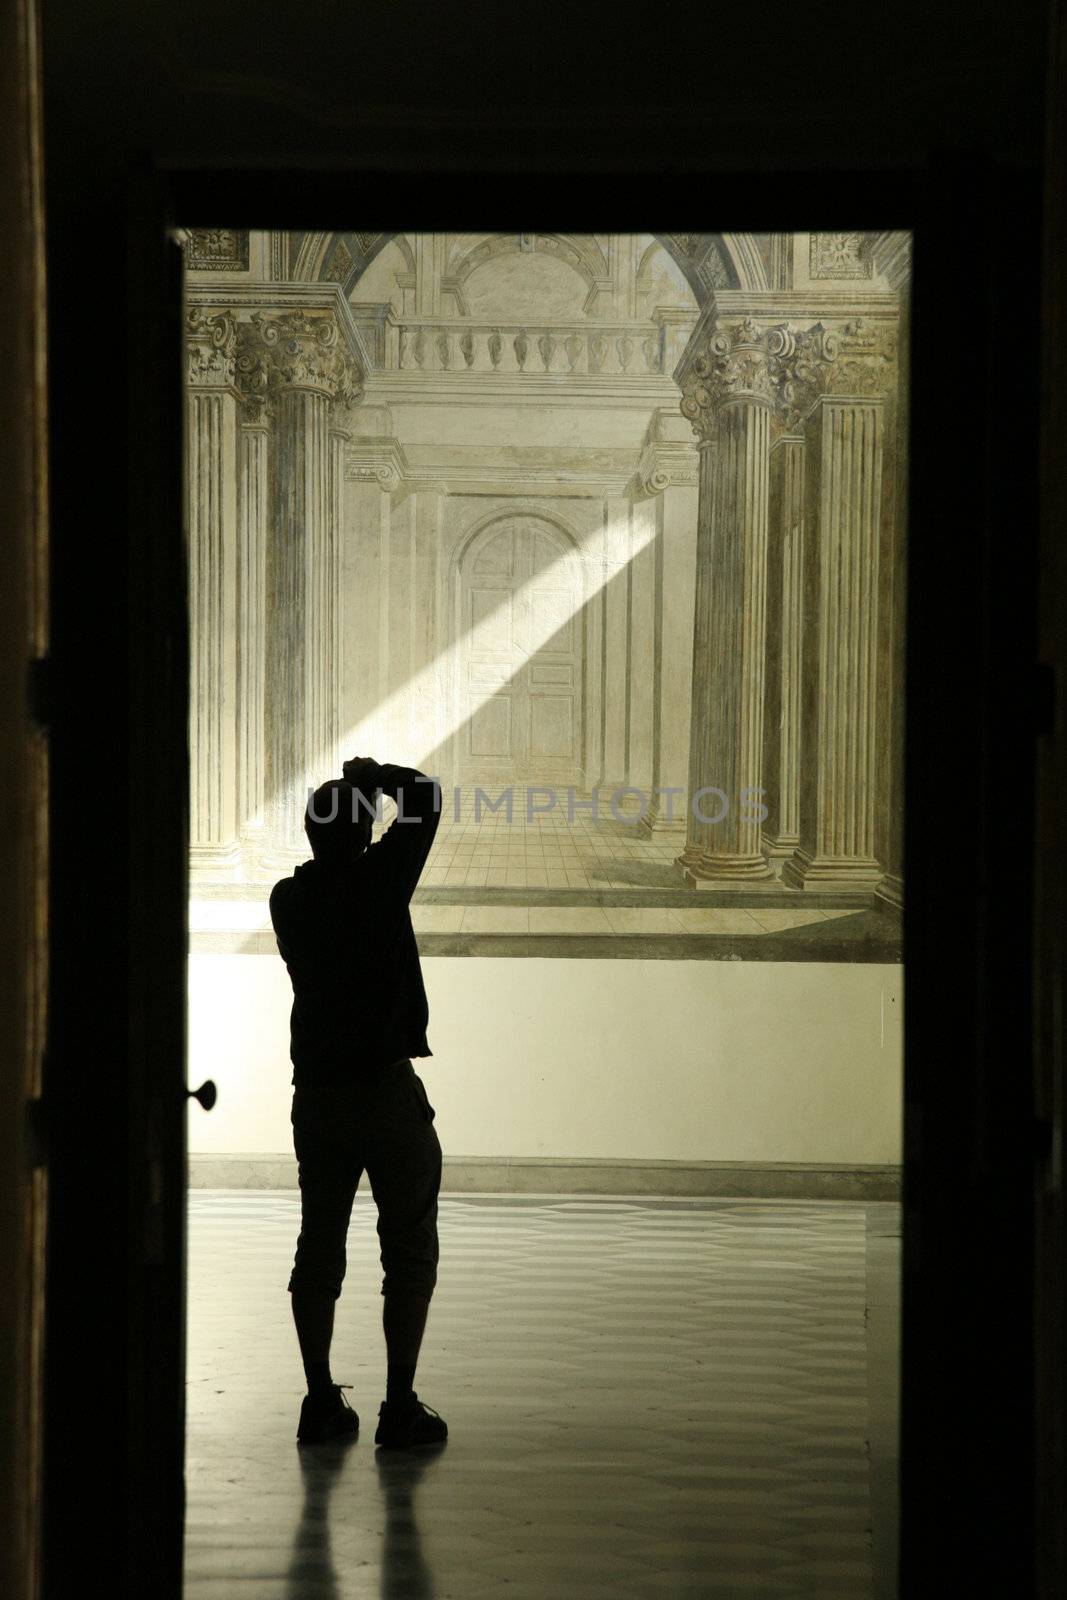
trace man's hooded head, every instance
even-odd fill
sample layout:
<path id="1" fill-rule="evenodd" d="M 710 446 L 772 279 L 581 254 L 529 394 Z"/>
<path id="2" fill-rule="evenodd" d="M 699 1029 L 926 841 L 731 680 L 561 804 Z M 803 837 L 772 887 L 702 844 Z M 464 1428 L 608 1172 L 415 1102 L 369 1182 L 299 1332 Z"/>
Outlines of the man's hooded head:
<path id="1" fill-rule="evenodd" d="M 316 861 L 341 862 L 358 858 L 370 844 L 372 833 L 372 816 L 352 785 L 343 779 L 332 779 L 319 787 L 309 799 L 304 822 L 305 830 Z"/>

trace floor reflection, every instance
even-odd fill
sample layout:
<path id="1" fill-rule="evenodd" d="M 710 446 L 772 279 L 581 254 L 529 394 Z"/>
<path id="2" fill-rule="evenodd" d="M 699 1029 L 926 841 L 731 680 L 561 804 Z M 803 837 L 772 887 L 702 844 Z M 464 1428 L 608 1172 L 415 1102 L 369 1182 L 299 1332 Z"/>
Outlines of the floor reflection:
<path id="1" fill-rule="evenodd" d="M 334 1520 L 347 1518 L 351 1510 L 343 1491 L 356 1488 L 355 1475 L 345 1470 L 351 1452 L 367 1448 L 369 1442 L 351 1438 L 299 1448 L 298 1456 L 303 1487 L 302 1511 L 294 1535 L 287 1574 L 286 1600 L 342 1600 L 351 1593 L 352 1574 L 347 1563 L 335 1560 L 332 1537 Z M 415 1501 L 417 1486 L 447 1448 L 447 1441 L 409 1451 L 373 1451 L 384 1515 L 377 1594 L 381 1600 L 434 1600 L 438 1592 L 420 1540 Z M 375 1566 L 371 1551 L 367 1552 L 367 1567 Z"/>
<path id="2" fill-rule="evenodd" d="M 841 1595 L 846 1600 L 888 1600 L 895 1592 L 899 1208 L 890 1204 L 447 1196 L 441 1199 L 442 1266 L 416 1388 L 450 1423 L 447 1445 L 378 1452 L 372 1443 L 385 1377 L 373 1202 L 355 1206 L 349 1238 L 349 1275 L 338 1315 L 333 1370 L 362 1418 L 359 1438 L 308 1448 L 295 1443 L 303 1380 L 285 1287 L 299 1215 L 295 1192 L 193 1192 L 190 1196 L 185 1600 L 515 1600 L 663 1600 L 667 1594 L 713 1600 Z"/>

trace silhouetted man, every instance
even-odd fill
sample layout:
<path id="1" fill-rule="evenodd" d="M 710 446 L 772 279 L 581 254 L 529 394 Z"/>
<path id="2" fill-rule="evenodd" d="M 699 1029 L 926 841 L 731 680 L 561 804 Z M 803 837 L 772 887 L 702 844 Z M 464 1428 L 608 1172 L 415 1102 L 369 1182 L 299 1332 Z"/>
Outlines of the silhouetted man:
<path id="1" fill-rule="evenodd" d="M 288 1288 L 309 1391 L 302 1404 L 297 1439 L 307 1443 L 358 1431 L 358 1417 L 331 1376 L 329 1358 L 336 1304 L 346 1269 L 346 1241 L 353 1199 L 365 1168 L 377 1206 L 388 1383 L 374 1442 L 388 1447 L 430 1443 L 448 1436 L 444 1419 L 418 1400 L 413 1381 L 438 1265 L 437 1206 L 441 1174 L 441 1148 L 425 1088 L 411 1060 L 432 1055 L 426 1037 L 428 1009 L 409 905 L 439 823 L 440 792 L 436 783 L 417 770 L 356 757 L 310 798 L 304 824 L 314 857 L 274 886 L 270 899 L 271 921 L 295 991 L 291 1017 L 292 1121 L 301 1195 L 301 1229 Z M 379 792 L 397 801 L 397 818 L 376 845 L 371 843 L 373 817 Z"/>

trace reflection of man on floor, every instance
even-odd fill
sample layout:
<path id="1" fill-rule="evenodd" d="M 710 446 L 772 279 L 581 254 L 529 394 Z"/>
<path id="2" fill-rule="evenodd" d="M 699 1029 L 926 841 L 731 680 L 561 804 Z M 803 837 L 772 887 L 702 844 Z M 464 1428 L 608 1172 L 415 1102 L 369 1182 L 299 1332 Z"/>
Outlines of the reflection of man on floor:
<path id="1" fill-rule="evenodd" d="M 438 1265 L 437 1204 L 441 1174 L 441 1148 L 425 1088 L 411 1060 L 432 1055 L 426 1037 L 428 1009 L 409 905 L 439 823 L 441 794 L 436 783 L 417 770 L 356 757 L 310 798 L 304 824 L 314 857 L 275 885 L 270 898 L 271 921 L 295 991 L 291 1018 L 292 1122 L 301 1194 L 301 1229 L 288 1288 L 307 1381 L 297 1438 L 309 1442 L 358 1431 L 358 1417 L 332 1379 L 329 1360 L 335 1306 L 346 1270 L 346 1239 L 356 1187 L 366 1169 L 377 1208 L 383 1279 L 383 1322 L 387 1353 L 387 1389 L 374 1442 L 390 1447 L 433 1442 L 447 1437 L 445 1421 L 418 1400 L 413 1381 Z M 397 818 L 378 842 L 371 844 L 372 818 L 380 793 L 397 801 Z"/>

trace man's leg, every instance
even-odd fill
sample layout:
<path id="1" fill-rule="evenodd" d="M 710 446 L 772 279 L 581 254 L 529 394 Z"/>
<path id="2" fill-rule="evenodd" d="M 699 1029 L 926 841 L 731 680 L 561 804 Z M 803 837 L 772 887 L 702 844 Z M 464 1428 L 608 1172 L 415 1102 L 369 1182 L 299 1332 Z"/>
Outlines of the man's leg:
<path id="1" fill-rule="evenodd" d="M 289 1285 L 293 1316 L 309 1394 L 319 1394 L 331 1388 L 330 1354 L 336 1305 L 346 1271 L 346 1242 L 353 1201 L 362 1169 L 340 1142 L 330 1136 L 338 1130 L 328 1116 L 315 1116 L 315 1108 L 299 1096 L 294 1099 L 293 1126 L 301 1195 L 301 1228 Z"/>
<path id="2" fill-rule="evenodd" d="M 367 1170 L 377 1207 L 383 1277 L 383 1329 L 387 1350 L 387 1403 L 399 1404 L 411 1394 L 430 1303 L 436 1284 L 439 1249 L 437 1222 L 442 1153 L 425 1090 L 409 1065 L 408 1072 L 400 1071 L 379 1104 L 373 1143 L 367 1157 Z"/>
<path id="3" fill-rule="evenodd" d="M 336 1300 L 333 1294 L 308 1288 L 291 1292 L 292 1311 L 309 1394 L 315 1395 L 328 1391 L 332 1386 L 330 1356 Z"/>
<path id="4" fill-rule="evenodd" d="M 383 1327 L 387 1350 L 387 1400 L 391 1405 L 401 1402 L 411 1393 L 430 1302 L 429 1297 L 401 1292 L 385 1294 L 383 1305 Z"/>

